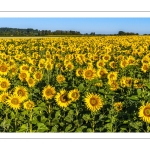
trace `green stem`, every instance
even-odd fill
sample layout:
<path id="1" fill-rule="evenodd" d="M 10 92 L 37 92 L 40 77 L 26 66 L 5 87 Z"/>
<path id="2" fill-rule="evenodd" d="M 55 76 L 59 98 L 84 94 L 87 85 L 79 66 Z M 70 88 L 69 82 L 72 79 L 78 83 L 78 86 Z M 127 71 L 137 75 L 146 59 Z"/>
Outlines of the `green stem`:
<path id="1" fill-rule="evenodd" d="M 95 132 L 95 113 L 92 113 L 92 132 Z"/>
<path id="2" fill-rule="evenodd" d="M 30 117 L 29 124 L 30 132 L 32 132 L 32 109 L 30 112 Z"/>
<path id="3" fill-rule="evenodd" d="M 18 111 L 16 109 L 15 114 L 15 133 L 17 129 L 17 117 Z"/>

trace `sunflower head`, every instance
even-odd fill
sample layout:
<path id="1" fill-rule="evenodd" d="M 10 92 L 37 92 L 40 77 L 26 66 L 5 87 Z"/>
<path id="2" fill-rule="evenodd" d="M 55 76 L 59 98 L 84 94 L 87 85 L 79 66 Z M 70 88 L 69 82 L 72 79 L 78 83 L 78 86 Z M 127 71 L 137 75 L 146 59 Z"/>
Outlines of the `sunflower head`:
<path id="1" fill-rule="evenodd" d="M 88 109 L 92 112 L 95 112 L 99 110 L 103 107 L 103 101 L 101 97 L 99 95 L 91 93 L 92 94 L 88 93 L 85 98 L 84 101 L 85 99 L 85 104 Z"/>
<path id="2" fill-rule="evenodd" d="M 57 75 L 56 79 L 59 84 L 64 82 L 66 80 L 64 76 L 62 74 L 58 74 L 60 75 Z"/>
<path id="3" fill-rule="evenodd" d="M 24 109 L 28 110 L 32 110 L 33 109 L 35 105 L 33 101 L 29 100 L 25 102 L 24 101 L 23 107 L 24 105 Z"/>
<path id="4" fill-rule="evenodd" d="M 54 97 L 56 92 L 54 87 L 53 87 L 49 85 L 45 87 L 44 88 L 42 92 L 43 96 L 46 100 L 51 99 Z"/>
<path id="5" fill-rule="evenodd" d="M 0 89 L 1 91 L 5 91 L 10 87 L 10 83 L 8 79 L 6 78 L 1 78 L 0 81 L 1 79 L 0 84 Z"/>
<path id="6" fill-rule="evenodd" d="M 11 108 L 16 109 L 20 109 L 20 105 L 22 101 L 21 97 L 20 97 L 17 95 L 11 95 L 8 99 L 7 101 L 6 99 L 6 102 Z"/>
<path id="7" fill-rule="evenodd" d="M 117 103 L 113 103 L 115 104 L 113 105 L 115 110 L 118 112 L 122 110 L 122 106 L 123 106 L 121 102 L 115 102 Z"/>
<path id="8" fill-rule="evenodd" d="M 17 86 L 16 88 L 15 86 L 14 94 L 19 96 L 20 98 L 21 96 L 22 101 L 26 100 L 28 97 L 28 92 L 26 88 L 22 86 Z"/>
<path id="9" fill-rule="evenodd" d="M 35 72 L 33 76 L 35 80 L 40 81 L 42 80 L 43 76 L 44 75 L 40 72 L 38 71 L 36 72 Z"/>
<path id="10" fill-rule="evenodd" d="M 68 106 L 71 102 L 71 101 L 68 97 L 68 92 L 66 90 L 62 89 L 61 91 L 60 89 L 60 92 L 56 94 L 55 98 L 56 102 L 60 107 L 64 108 L 68 107 Z"/>
<path id="11" fill-rule="evenodd" d="M 73 101 L 75 101 L 79 99 L 80 95 L 79 91 L 77 90 L 79 89 L 73 89 L 75 90 L 71 90 L 68 94 L 68 98 L 69 98 Z"/>
<path id="12" fill-rule="evenodd" d="M 139 117 L 145 122 L 150 123 L 150 103 L 146 103 L 146 105 L 141 106 L 139 109 Z"/>
<path id="13" fill-rule="evenodd" d="M 94 68 L 86 68 L 88 69 L 84 69 L 82 74 L 83 78 L 89 80 L 93 80 L 96 76 L 96 72 Z"/>

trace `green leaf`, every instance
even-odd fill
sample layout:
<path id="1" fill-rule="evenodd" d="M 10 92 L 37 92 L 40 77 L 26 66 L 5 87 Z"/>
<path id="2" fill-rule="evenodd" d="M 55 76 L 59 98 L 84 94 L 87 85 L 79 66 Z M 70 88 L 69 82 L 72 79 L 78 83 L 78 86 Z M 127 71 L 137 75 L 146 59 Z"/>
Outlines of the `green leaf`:
<path id="1" fill-rule="evenodd" d="M 38 105 L 40 107 L 46 107 L 46 103 L 43 102 Z"/>
<path id="2" fill-rule="evenodd" d="M 55 118 L 51 121 L 55 124 L 58 124 L 59 122 L 59 118 Z"/>
<path id="3" fill-rule="evenodd" d="M 37 116 L 34 116 L 32 119 L 32 124 L 37 124 L 38 122 Z"/>
<path id="4" fill-rule="evenodd" d="M 136 96 L 138 95 L 134 95 L 130 97 L 127 98 L 130 100 L 138 100 L 140 99 Z"/>
<path id="5" fill-rule="evenodd" d="M 84 131 L 82 130 L 87 128 L 87 126 L 82 126 L 78 128 L 77 127 L 76 132 L 82 132 Z"/>
<path id="6" fill-rule="evenodd" d="M 142 93 L 141 89 L 137 89 L 138 98 L 139 97 L 140 97 Z"/>
<path id="7" fill-rule="evenodd" d="M 81 92 L 84 91 L 85 86 L 84 85 L 82 82 L 78 87 L 78 88 Z"/>
<path id="8" fill-rule="evenodd" d="M 146 83 L 145 85 L 150 89 L 150 83 Z"/>
<path id="9" fill-rule="evenodd" d="M 28 130 L 28 128 L 27 124 L 23 124 L 20 128 L 18 132 L 27 132 Z"/>
<path id="10" fill-rule="evenodd" d="M 48 120 L 47 119 L 45 116 L 41 116 L 41 122 L 44 123 Z"/>
<path id="11" fill-rule="evenodd" d="M 70 110 L 68 113 L 69 116 L 74 114 L 74 110 Z"/>
<path id="12" fill-rule="evenodd" d="M 15 117 L 15 115 L 13 111 L 9 114 L 11 115 L 11 119 L 14 119 Z"/>
<path id="13" fill-rule="evenodd" d="M 89 128 L 88 127 L 87 132 L 93 132 L 91 128 Z"/>
<path id="14" fill-rule="evenodd" d="M 61 116 L 61 111 L 59 110 L 57 110 L 55 114 L 55 118 L 57 118 Z"/>
<path id="15" fill-rule="evenodd" d="M 81 117 L 87 122 L 91 120 L 91 118 L 89 114 L 88 114 L 85 114 Z"/>
<path id="16" fill-rule="evenodd" d="M 121 126 L 120 131 L 121 132 L 126 132 L 128 130 L 126 128 L 122 128 Z"/>
<path id="17" fill-rule="evenodd" d="M 47 126 L 46 125 L 42 123 L 38 123 L 37 125 L 38 127 L 37 131 L 40 132 L 48 131 L 49 130 Z"/>
<path id="18" fill-rule="evenodd" d="M 58 125 L 56 125 L 52 127 L 51 132 L 57 132 L 58 130 Z"/>
<path id="19" fill-rule="evenodd" d="M 70 123 L 73 121 L 73 116 L 71 115 L 68 116 L 68 115 L 63 119 L 66 121 Z"/>
<path id="20" fill-rule="evenodd" d="M 104 89 L 99 89 L 98 92 L 104 94 L 106 93 Z"/>
<path id="21" fill-rule="evenodd" d="M 3 105 L 4 104 L 0 102 L 0 109 L 2 109 Z"/>
<path id="22" fill-rule="evenodd" d="M 67 132 L 72 128 L 72 124 L 70 124 L 65 128 L 65 132 Z"/>
<path id="23" fill-rule="evenodd" d="M 61 122 L 59 125 L 62 127 L 65 125 L 64 122 Z"/>

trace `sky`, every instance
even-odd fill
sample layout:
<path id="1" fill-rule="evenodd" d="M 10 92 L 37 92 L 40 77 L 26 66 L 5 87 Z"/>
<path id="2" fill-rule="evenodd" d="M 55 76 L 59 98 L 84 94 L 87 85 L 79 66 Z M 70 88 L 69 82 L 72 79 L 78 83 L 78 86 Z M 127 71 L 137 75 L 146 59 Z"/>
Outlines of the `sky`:
<path id="1" fill-rule="evenodd" d="M 97 34 L 116 34 L 119 32 L 117 31 L 132 32 L 142 34 L 150 34 L 150 18 L 0 18 L 0 27 L 17 28 L 23 28 L 21 29 L 31 28 L 41 30 L 49 30 L 53 31 L 58 30 L 69 30 L 80 31 L 82 34 L 87 33 L 95 32 Z"/>

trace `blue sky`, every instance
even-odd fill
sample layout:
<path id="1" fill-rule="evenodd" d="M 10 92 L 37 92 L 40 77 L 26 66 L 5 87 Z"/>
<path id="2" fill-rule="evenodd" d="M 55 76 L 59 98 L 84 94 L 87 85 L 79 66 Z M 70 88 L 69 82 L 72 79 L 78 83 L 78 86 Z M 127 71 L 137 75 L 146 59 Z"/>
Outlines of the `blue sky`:
<path id="1" fill-rule="evenodd" d="M 117 34 L 118 32 L 119 31 L 132 32 L 141 34 L 148 33 L 150 34 L 150 18 L 0 18 L 0 27 L 4 27 L 21 28 L 31 28 L 41 30 L 49 30 L 53 31 L 58 30 L 72 30 L 79 31 L 82 33 L 89 33 L 94 32 L 98 34 Z"/>

